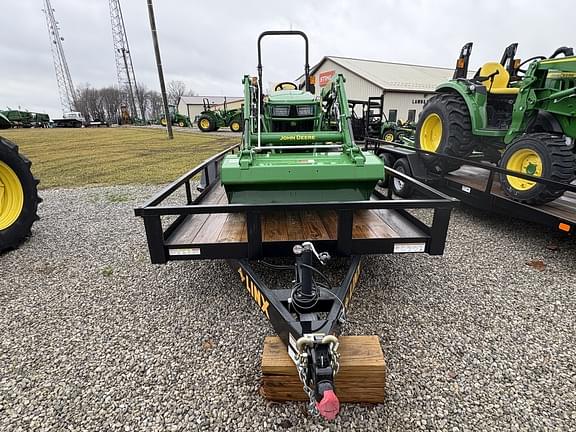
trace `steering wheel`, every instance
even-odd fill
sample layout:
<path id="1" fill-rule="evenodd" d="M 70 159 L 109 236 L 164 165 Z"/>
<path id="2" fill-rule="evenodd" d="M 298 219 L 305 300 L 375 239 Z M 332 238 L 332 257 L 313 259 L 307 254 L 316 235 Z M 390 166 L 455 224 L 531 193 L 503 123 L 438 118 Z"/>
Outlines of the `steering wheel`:
<path id="1" fill-rule="evenodd" d="M 281 82 L 276 85 L 274 89 L 275 91 L 284 90 L 297 90 L 297 85 L 291 82 Z"/>
<path id="2" fill-rule="evenodd" d="M 522 69 L 522 66 L 535 60 L 542 60 L 547 59 L 547 57 L 540 55 L 539 56 L 535 56 L 528 59 L 522 62 L 516 69 L 516 73 L 520 72 L 524 74 L 527 72 L 527 69 Z"/>

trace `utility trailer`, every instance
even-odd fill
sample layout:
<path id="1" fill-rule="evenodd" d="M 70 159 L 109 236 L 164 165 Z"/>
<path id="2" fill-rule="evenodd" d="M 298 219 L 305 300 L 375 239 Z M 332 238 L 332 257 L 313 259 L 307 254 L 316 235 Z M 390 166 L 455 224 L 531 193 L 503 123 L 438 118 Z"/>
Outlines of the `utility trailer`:
<path id="1" fill-rule="evenodd" d="M 482 155 L 474 156 L 466 159 L 427 151 L 398 143 L 390 143 L 374 138 L 366 138 L 364 148 L 371 150 L 385 160 L 385 164 L 434 188 L 461 201 L 465 204 L 479 209 L 517 218 L 572 234 L 576 229 L 576 181 L 570 184 L 560 183 L 550 180 L 504 169 L 484 161 Z M 513 200 L 504 193 L 500 181 L 500 174 L 507 175 L 565 189 L 564 194 L 555 200 L 541 205 L 530 205 Z M 448 173 L 436 173 L 430 170 L 423 159 L 423 154 L 445 161 L 451 161 L 462 166 L 458 169 Z M 397 176 L 389 182 L 390 189 L 394 194 L 404 197 L 412 196 L 414 191 L 409 183 L 405 183 Z"/>
<path id="2" fill-rule="evenodd" d="M 315 412 L 317 396 L 327 381 L 332 383 L 332 369 L 338 370 L 338 334 L 347 308 L 360 279 L 362 255 L 426 252 L 431 255 L 441 255 L 444 250 L 450 214 L 457 201 L 412 178 L 390 169 L 386 173 L 405 181 L 427 198 L 414 200 L 398 200 L 375 187 L 370 200 L 341 202 L 250 204 L 229 204 L 220 180 L 220 166 L 225 156 L 239 150 L 237 145 L 218 154 L 192 170 L 165 188 L 143 205 L 135 210 L 135 214 L 143 218 L 151 261 L 160 264 L 175 260 L 226 259 L 233 270 L 238 273 L 240 284 L 249 294 L 284 343 L 300 374 L 310 378 L 303 387 L 310 398 L 309 411 Z M 293 257 L 296 261 L 294 267 L 303 298 L 294 297 L 295 285 L 272 290 L 252 266 L 256 262 L 273 257 Z M 315 264 L 324 264 L 332 257 L 346 257 L 348 262 L 346 275 L 339 285 L 331 289 L 316 282 L 315 277 L 322 274 Z M 308 342 L 308 336 L 316 334 L 323 340 L 304 364 L 299 357 Z M 430 226 L 411 213 L 409 209 L 429 209 L 433 214 Z M 316 296 L 313 306 L 298 309 L 310 295 Z M 178 195 L 184 203 L 178 205 L 172 204 Z M 323 359 L 332 359 L 329 372 Z M 200 174 L 201 180 L 199 185 L 195 180 Z"/>
<path id="3" fill-rule="evenodd" d="M 425 252 L 435 256 L 443 253 L 450 214 L 457 201 L 397 171 L 384 169 L 384 163 L 371 152 L 363 152 L 352 136 L 353 126 L 343 76 L 339 73 L 323 88 L 320 95 L 315 95 L 313 77 L 309 76 L 308 39 L 302 31 L 266 31 L 258 37 L 258 76 L 244 75 L 243 135 L 241 144 L 216 155 L 169 186 L 136 211 L 136 215 L 143 216 L 152 263 L 165 263 L 170 260 L 226 259 L 263 314 L 269 319 L 293 362 L 304 391 L 309 399 L 309 411 L 332 420 L 340 410 L 334 379 L 339 370 L 339 330 L 360 277 L 362 255 Z M 304 89 L 291 82 L 280 82 L 265 96 L 260 40 L 270 36 L 295 36 L 303 40 L 305 49 Z M 386 175 L 399 178 L 427 197 L 419 200 L 398 200 L 382 192 L 376 184 Z M 258 266 L 294 271 L 294 278 L 275 290 L 268 287 L 263 274 L 258 274 Z M 348 265 L 338 265 L 338 270 L 344 270 L 341 283 L 333 285 L 320 269 L 334 256 Z M 275 265 L 262 260 L 277 257 L 293 257 L 294 265 Z M 427 225 L 421 213 L 420 209 L 429 209 L 433 214 Z M 360 391 L 367 389 L 367 382 L 359 380 Z M 183 205 L 170 205 L 179 195 Z M 200 176 L 200 185 L 194 184 L 195 176 Z"/>

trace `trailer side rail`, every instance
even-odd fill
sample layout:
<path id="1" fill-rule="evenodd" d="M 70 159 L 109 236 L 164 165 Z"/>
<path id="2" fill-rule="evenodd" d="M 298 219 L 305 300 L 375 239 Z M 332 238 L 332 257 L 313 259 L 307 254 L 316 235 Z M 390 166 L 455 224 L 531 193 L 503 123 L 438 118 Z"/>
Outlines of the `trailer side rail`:
<path id="1" fill-rule="evenodd" d="M 341 256 L 403 252 L 426 252 L 435 256 L 443 253 L 451 210 L 457 205 L 457 200 L 442 193 L 419 181 L 393 170 L 386 170 L 387 174 L 409 182 L 429 199 L 399 200 L 375 188 L 371 200 L 364 201 L 342 202 L 249 204 L 223 204 L 207 203 L 206 198 L 210 192 L 220 187 L 219 165 L 226 154 L 236 151 L 239 146 L 233 146 L 207 160 L 163 189 L 135 211 L 135 215 L 143 217 L 152 263 L 164 263 L 170 260 L 197 259 L 255 259 L 265 256 L 291 256 L 295 238 L 268 242 L 263 237 L 262 225 L 267 214 L 278 212 L 333 212 L 335 216 L 335 235 L 329 238 L 319 239 L 304 238 L 299 240 L 313 240 L 319 247 Z M 194 216 L 203 215 L 207 218 L 223 218 L 222 214 L 239 214 L 245 226 L 246 238 L 241 241 L 227 242 L 209 242 L 169 244 L 170 237 Z M 361 238 L 355 234 L 354 220 L 359 211 L 388 212 L 400 226 L 398 230 L 401 235 Z M 431 223 L 424 223 L 411 209 L 431 209 L 433 214 Z M 169 204 L 183 187 L 185 191 L 185 199 L 182 205 Z M 198 173 L 202 176 L 198 195 L 194 197 L 193 182 Z M 171 218 L 171 222 L 163 224 L 163 218 Z M 407 232 L 402 226 L 410 228 Z"/>

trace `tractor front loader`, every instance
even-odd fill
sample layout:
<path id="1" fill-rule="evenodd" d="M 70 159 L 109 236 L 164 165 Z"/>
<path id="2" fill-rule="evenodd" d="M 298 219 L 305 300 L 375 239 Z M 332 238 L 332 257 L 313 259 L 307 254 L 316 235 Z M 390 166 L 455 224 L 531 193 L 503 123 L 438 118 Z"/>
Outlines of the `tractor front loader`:
<path id="1" fill-rule="evenodd" d="M 20 153 L 17 145 L 4 138 L 0 137 L 0 253 L 17 247 L 30 235 L 32 224 L 38 219 L 37 212 L 38 204 L 42 201 L 37 192 L 38 180 L 34 178 L 30 170 L 31 162 Z"/>
<path id="2" fill-rule="evenodd" d="M 500 62 L 486 62 L 472 78 L 468 78 L 468 62 L 473 43 L 468 43 L 463 47 L 455 69 L 453 79 L 437 87 L 437 95 L 429 100 L 419 118 L 416 134 L 416 146 L 429 152 L 445 154 L 461 158 L 468 158 L 473 152 L 484 160 L 498 164 L 500 168 L 554 181 L 552 184 L 532 181 L 504 173 L 499 174 L 502 188 L 507 196 L 521 202 L 538 205 L 554 200 L 564 193 L 563 184 L 568 184 L 576 178 L 576 159 L 574 141 L 576 137 L 576 59 L 571 48 L 563 47 L 556 50 L 550 57 L 538 56 L 523 61 L 515 58 L 517 43 L 507 47 Z M 460 164 L 452 160 L 448 161 L 428 154 L 426 159 L 431 169 L 440 172 L 448 172 L 459 168 Z"/>

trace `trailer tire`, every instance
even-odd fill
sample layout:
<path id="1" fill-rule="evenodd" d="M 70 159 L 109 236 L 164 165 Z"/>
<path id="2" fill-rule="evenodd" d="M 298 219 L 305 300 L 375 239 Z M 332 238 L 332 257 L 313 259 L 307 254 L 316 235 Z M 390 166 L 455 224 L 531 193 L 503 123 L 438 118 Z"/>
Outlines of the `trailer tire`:
<path id="1" fill-rule="evenodd" d="M 38 180 L 34 178 L 30 169 L 32 163 L 19 153 L 17 145 L 6 139 L 0 137 L 0 183 L 2 195 L 0 201 L 0 252 L 17 248 L 31 233 L 31 228 L 34 222 L 39 219 L 37 215 L 38 204 L 42 201 L 37 192 Z"/>
<path id="2" fill-rule="evenodd" d="M 500 161 L 500 167 L 509 170 L 537 176 L 566 184 L 570 184 L 576 177 L 576 156 L 573 151 L 573 146 L 567 146 L 565 136 L 546 133 L 532 133 L 518 137 L 507 147 Z M 517 201 L 533 205 L 545 204 L 558 198 L 564 193 L 565 189 L 531 181 L 500 173 L 500 182 L 506 195 Z"/>
<path id="3" fill-rule="evenodd" d="M 412 195 L 413 191 L 412 185 L 400 179 L 394 177 L 390 180 L 390 184 L 394 193 L 398 196 L 404 198 L 408 198 Z M 408 176 L 412 176 L 411 168 L 406 158 L 400 158 L 396 160 L 393 166 L 393 169 L 404 174 Z"/>
<path id="4" fill-rule="evenodd" d="M 431 152 L 462 158 L 467 158 L 473 151 L 476 145 L 476 140 L 472 132 L 471 120 L 467 105 L 460 95 L 446 93 L 433 96 L 426 104 L 419 118 L 416 130 L 415 143 L 416 147 Z M 449 172 L 457 169 L 462 165 L 455 161 L 427 154 L 422 154 L 424 162 L 436 172 Z"/>
<path id="5" fill-rule="evenodd" d="M 395 159 L 394 158 L 391 154 L 382 152 L 378 156 L 383 162 L 385 167 L 393 167 Z M 390 176 L 387 174 L 385 168 L 384 171 L 384 179 L 379 181 L 378 184 L 381 187 L 386 188 L 389 186 L 390 182 Z"/>

